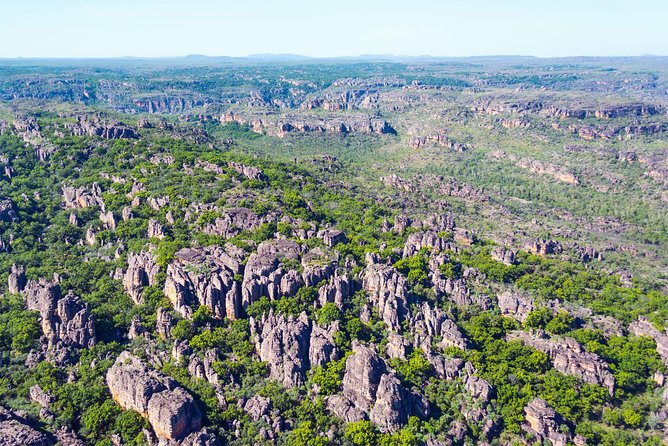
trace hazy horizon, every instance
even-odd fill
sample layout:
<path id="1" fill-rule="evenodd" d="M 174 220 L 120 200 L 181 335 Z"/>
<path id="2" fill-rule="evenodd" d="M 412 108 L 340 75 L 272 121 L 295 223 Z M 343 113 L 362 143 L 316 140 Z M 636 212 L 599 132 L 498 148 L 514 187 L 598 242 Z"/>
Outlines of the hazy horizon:
<path id="1" fill-rule="evenodd" d="M 31 2 L 7 2 L 3 7 L 4 22 L 0 28 L 0 40 L 11 43 L 0 48 L 0 58 L 166 58 L 200 54 L 212 57 L 243 57 L 260 54 L 291 54 L 317 58 L 360 57 L 357 55 L 398 55 L 402 57 L 430 56 L 436 58 L 517 55 L 545 58 L 568 57 L 627 57 L 647 55 L 665 56 L 668 31 L 663 22 L 668 15 L 668 3 L 655 0 L 638 0 L 631 5 L 625 0 L 579 2 L 575 0 L 548 1 L 537 4 L 528 0 L 516 0 L 502 3 L 491 0 L 453 1 L 417 0 L 408 4 L 398 0 L 357 2 L 348 0 L 319 5 L 303 0 L 280 2 L 249 0 L 241 4 L 222 4 L 214 0 L 194 0 L 187 2 L 172 0 L 118 0 L 112 3 L 100 0 L 73 0 L 66 2 L 35 0 Z"/>

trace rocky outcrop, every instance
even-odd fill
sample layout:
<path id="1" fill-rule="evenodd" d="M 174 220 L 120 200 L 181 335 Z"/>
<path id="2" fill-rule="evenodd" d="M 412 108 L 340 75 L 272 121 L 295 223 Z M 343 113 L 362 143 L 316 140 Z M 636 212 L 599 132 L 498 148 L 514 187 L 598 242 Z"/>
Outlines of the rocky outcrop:
<path id="1" fill-rule="evenodd" d="M 13 294 L 17 294 L 21 293 L 24 289 L 27 283 L 25 273 L 25 268 L 19 265 L 13 264 L 10 270 L 8 278 L 8 292 Z"/>
<path id="2" fill-rule="evenodd" d="M 492 249 L 491 253 L 491 257 L 496 261 L 504 264 L 508 266 L 516 264 L 516 253 L 514 250 L 505 248 L 500 246 L 497 246 Z"/>
<path id="3" fill-rule="evenodd" d="M 90 313 L 88 305 L 70 291 L 63 297 L 59 284 L 41 279 L 37 281 L 29 281 L 25 289 L 25 294 L 28 309 L 38 311 L 40 315 L 41 326 L 43 334 L 47 342 L 47 350 L 60 357 L 63 352 L 67 357 L 66 351 L 92 347 L 96 341 L 93 319 Z"/>
<path id="4" fill-rule="evenodd" d="M 150 252 L 143 251 L 138 253 L 132 253 L 128 254 L 128 268 L 125 272 L 122 280 L 124 288 L 126 292 L 137 305 L 143 303 L 142 292 L 144 287 L 153 285 L 155 282 L 155 278 L 160 269 L 156 262 L 156 257 Z"/>
<path id="5" fill-rule="evenodd" d="M 77 123 L 66 123 L 65 126 L 74 136 L 95 136 L 107 139 L 137 139 L 139 136 L 135 130 L 120 122 L 112 121 L 105 121 L 97 117 L 77 117 Z"/>
<path id="6" fill-rule="evenodd" d="M 221 236 L 226 238 L 230 238 L 236 236 L 242 231 L 246 230 L 251 231 L 258 229 L 263 224 L 274 219 L 270 216 L 260 217 L 251 210 L 244 208 L 231 208 L 223 211 L 223 215 L 204 225 L 201 230 L 206 234 Z"/>
<path id="7" fill-rule="evenodd" d="M 433 308 L 425 301 L 417 312 L 412 316 L 409 322 L 410 330 L 414 336 L 415 346 L 421 348 L 426 353 L 431 353 L 432 345 L 434 338 L 440 338 L 441 340 L 438 345 L 439 348 L 443 348 L 453 346 L 466 351 L 467 345 L 467 341 L 454 322 L 447 317 L 446 313 L 438 308 Z"/>
<path id="8" fill-rule="evenodd" d="M 75 188 L 70 186 L 62 186 L 63 199 L 66 209 L 83 209 L 95 206 L 98 206 L 104 213 L 105 207 L 101 189 L 97 183 L 94 182 L 90 190 L 84 187 Z"/>
<path id="9" fill-rule="evenodd" d="M 520 322 L 524 322 L 531 311 L 535 308 L 533 299 L 521 295 L 516 292 L 510 291 L 506 291 L 498 295 L 498 304 L 501 314 L 510 316 L 519 321 Z"/>
<path id="10" fill-rule="evenodd" d="M 309 115 L 274 115 L 268 114 L 253 116 L 242 116 L 241 114 L 229 111 L 220 116 L 220 122 L 225 123 L 233 122 L 243 125 L 249 125 L 252 131 L 259 133 L 266 133 L 273 136 L 284 137 L 290 134 L 317 133 L 345 134 L 352 133 L 377 134 L 396 134 L 396 130 L 385 120 L 364 115 L 329 115 L 326 120 Z"/>
<path id="11" fill-rule="evenodd" d="M 168 265 L 164 291 L 176 311 L 186 318 L 190 318 L 196 306 L 203 305 L 208 307 L 215 318 L 221 318 L 236 319 L 241 313 L 239 285 L 234 279 L 235 275 L 241 273 L 241 253 L 229 245 L 225 250 L 218 246 L 199 248 L 183 248 L 174 255 L 174 260 Z"/>
<path id="12" fill-rule="evenodd" d="M 663 362 L 668 366 L 668 335 L 664 332 L 662 332 L 655 328 L 653 324 L 645 317 L 639 317 L 638 320 L 631 323 L 628 328 L 629 332 L 637 336 L 646 336 L 652 338 L 656 344 L 656 349 Z"/>
<path id="13" fill-rule="evenodd" d="M 398 430 L 408 422 L 408 417 L 412 415 L 427 416 L 429 412 L 428 405 L 424 398 L 405 389 L 401 384 L 395 374 L 373 349 L 354 342 L 352 348 L 353 353 L 346 361 L 346 369 L 342 383 L 342 393 L 328 398 L 325 403 L 330 411 L 347 422 L 357 421 L 367 417 L 378 426 L 382 432 L 392 432 Z"/>
<path id="14" fill-rule="evenodd" d="M 432 252 L 436 253 L 449 248 L 450 247 L 448 243 L 434 231 L 428 231 L 424 232 L 418 232 L 409 235 L 403 249 L 403 256 L 404 258 L 413 256 L 419 252 L 421 248 L 427 248 Z"/>
<path id="15" fill-rule="evenodd" d="M 334 246 L 339 243 L 346 243 L 346 236 L 344 232 L 339 230 L 332 229 L 329 229 L 318 232 L 317 236 L 323 240 L 324 244 L 330 248 Z"/>
<path id="16" fill-rule="evenodd" d="M 250 318 L 251 333 L 256 345 L 256 350 L 261 360 L 269 364 L 269 378 L 278 380 L 286 387 L 292 387 L 302 385 L 305 380 L 306 373 L 310 368 L 324 365 L 338 358 L 339 351 L 334 342 L 334 335 L 338 329 L 338 322 L 327 328 L 321 327 L 317 324 L 311 323 L 304 312 L 298 318 L 281 314 L 275 315 L 272 311 L 258 320 Z"/>
<path id="17" fill-rule="evenodd" d="M 31 427 L 21 418 L 12 412 L 0 406 L 0 446 L 53 446 L 54 442 L 45 434 Z"/>
<path id="18" fill-rule="evenodd" d="M 426 136 L 420 136 L 412 138 L 409 142 L 409 146 L 413 149 L 421 149 L 429 146 L 450 149 L 459 152 L 463 152 L 469 149 L 467 146 L 452 140 L 443 132 L 436 132 Z"/>
<path id="19" fill-rule="evenodd" d="M 570 428 L 562 418 L 548 405 L 546 401 L 540 398 L 535 398 L 527 404 L 524 409 L 526 422 L 521 426 L 525 431 L 533 436 L 535 441 L 538 443 L 550 442 L 553 446 L 566 446 L 573 443 L 579 446 L 586 444 L 584 438 L 580 437 L 574 437 Z"/>
<path id="20" fill-rule="evenodd" d="M 148 223 L 147 234 L 149 238 L 163 239 L 165 236 L 164 228 L 160 222 L 154 219 L 149 219 Z"/>
<path id="21" fill-rule="evenodd" d="M 365 270 L 361 272 L 362 287 L 368 294 L 370 303 L 377 309 L 380 319 L 387 325 L 388 329 L 399 332 L 401 329 L 401 323 L 405 320 L 408 315 L 408 302 L 409 290 L 407 280 L 391 266 L 385 265 L 378 263 L 378 258 L 372 254 L 367 254 Z"/>
<path id="22" fill-rule="evenodd" d="M 560 253 L 563 251 L 562 245 L 558 241 L 552 240 L 536 239 L 526 241 L 523 245 L 523 249 L 533 254 L 544 256 L 549 254 L 553 254 Z"/>
<path id="23" fill-rule="evenodd" d="M 553 366 L 557 371 L 569 375 L 577 376 L 587 383 L 601 386 L 607 389 L 610 395 L 614 395 L 615 379 L 609 370 L 608 365 L 595 354 L 585 351 L 576 340 L 569 338 L 548 338 L 541 332 L 534 334 L 521 331 L 516 331 L 508 334 L 507 340 L 520 340 L 527 345 L 547 354 Z"/>
<path id="24" fill-rule="evenodd" d="M 173 325 L 173 318 L 171 313 L 167 310 L 161 307 L 158 307 L 156 315 L 156 331 L 162 339 L 169 339 L 171 336 L 171 332 Z"/>
<path id="25" fill-rule="evenodd" d="M 446 278 L 436 269 L 432 269 L 432 280 L 435 292 L 438 297 L 446 297 L 456 305 L 465 308 L 473 306 L 477 306 L 484 310 L 491 309 L 491 302 L 488 296 L 471 292 L 467 285 L 466 278 Z"/>
<path id="26" fill-rule="evenodd" d="M 267 179 L 266 175 L 264 174 L 262 170 L 256 167 L 252 166 L 248 166 L 241 163 L 232 162 L 228 162 L 228 166 L 247 178 L 253 180 L 258 180 L 262 181 Z"/>
<path id="27" fill-rule="evenodd" d="M 335 273 L 335 276 L 330 279 L 326 284 L 320 287 L 318 291 L 319 299 L 319 303 L 322 308 L 326 303 L 331 302 L 335 303 L 338 308 L 343 309 L 344 301 L 352 295 L 354 291 L 354 287 L 351 278 L 347 275 L 339 275 Z"/>
<path id="28" fill-rule="evenodd" d="M 300 260 L 302 249 L 299 245 L 292 241 L 281 239 L 277 239 L 263 242 L 259 245 L 256 253 L 250 255 L 245 267 L 241 293 L 242 303 L 244 308 L 256 301 L 264 295 L 271 300 L 277 299 L 281 296 L 291 296 L 303 285 L 311 286 L 316 285 L 333 274 L 333 269 L 330 265 L 323 268 L 320 262 L 310 264 L 310 257 L 306 256 L 301 259 L 304 266 L 304 271 L 301 276 L 297 272 L 285 271 L 278 258 L 293 261 Z"/>
<path id="29" fill-rule="evenodd" d="M 4 199 L 0 201 L 0 221 L 11 223 L 15 223 L 19 221 L 18 215 L 15 210 L 13 202 L 9 199 Z"/>
<path id="30" fill-rule="evenodd" d="M 107 372 L 106 381 L 113 398 L 123 409 L 136 411 L 148 420 L 157 436 L 162 439 L 171 440 L 176 440 L 184 438 L 201 427 L 202 421 L 202 416 L 193 398 L 182 388 L 178 387 L 173 380 L 147 367 L 140 359 L 126 351 L 119 355 L 114 364 Z"/>

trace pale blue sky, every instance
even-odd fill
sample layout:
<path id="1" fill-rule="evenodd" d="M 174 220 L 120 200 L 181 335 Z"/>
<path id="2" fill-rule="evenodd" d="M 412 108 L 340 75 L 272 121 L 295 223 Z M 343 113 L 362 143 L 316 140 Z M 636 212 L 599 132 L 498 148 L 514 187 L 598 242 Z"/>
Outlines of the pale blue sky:
<path id="1" fill-rule="evenodd" d="M 305 0 L 232 0 L 0 0 L 0 57 L 102 57 L 125 56 L 180 56 L 190 54 L 242 56 L 257 53 L 292 53 L 313 56 L 351 56 L 363 54 L 383 54 L 455 56 L 510 54 L 543 56 L 668 54 L 668 0 L 395 0 L 341 0 L 337 1 Z"/>

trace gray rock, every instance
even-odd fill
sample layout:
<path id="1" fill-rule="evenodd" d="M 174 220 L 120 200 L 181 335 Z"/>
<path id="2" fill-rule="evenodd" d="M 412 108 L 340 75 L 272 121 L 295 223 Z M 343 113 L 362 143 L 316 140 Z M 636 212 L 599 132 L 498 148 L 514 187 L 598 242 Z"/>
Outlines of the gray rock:
<path id="1" fill-rule="evenodd" d="M 159 438 L 168 440 L 181 439 L 201 428 L 202 416 L 193 398 L 183 389 L 177 386 L 173 380 L 145 366 L 140 359 L 126 351 L 119 355 L 114 364 L 107 372 L 106 381 L 113 399 L 124 409 L 132 409 L 149 420 L 154 431 Z"/>
<path id="2" fill-rule="evenodd" d="M 142 294 L 143 288 L 154 284 L 156 276 L 160 269 L 156 262 L 156 258 L 152 253 L 143 251 L 138 253 L 132 253 L 128 254 L 128 268 L 125 272 L 122 280 L 124 289 L 135 303 L 139 304 L 143 303 Z"/>
<path id="3" fill-rule="evenodd" d="M 310 336 L 309 345 L 309 362 L 311 368 L 325 365 L 332 361 L 339 360 L 339 350 L 335 343 L 334 336 L 339 329 L 339 322 L 335 320 L 329 327 L 325 328 L 313 322 Z"/>
<path id="4" fill-rule="evenodd" d="M 446 313 L 438 308 L 433 308 L 425 301 L 417 312 L 411 318 L 409 322 L 415 341 L 415 345 L 427 353 L 431 352 L 432 342 L 435 336 L 442 339 L 438 346 L 441 348 L 452 346 L 457 347 L 463 350 L 467 349 L 467 341 L 454 322 L 447 317 Z"/>
<path id="5" fill-rule="evenodd" d="M 535 309 L 533 299 L 523 296 L 518 293 L 510 291 L 506 291 L 498 295 L 498 305 L 502 315 L 508 315 L 521 322 L 525 321 L 529 313 Z"/>
<path id="6" fill-rule="evenodd" d="M 23 266 L 18 266 L 14 263 L 10 269 L 10 273 L 8 277 L 8 292 L 13 294 L 17 294 L 21 293 L 24 289 L 27 283 L 25 275 L 25 270 Z"/>
<path id="7" fill-rule="evenodd" d="M 309 346 L 311 331 L 310 323 L 305 312 L 297 318 L 290 316 L 286 317 L 282 314 L 276 315 L 271 312 L 268 314 L 264 314 L 260 320 L 250 319 L 251 335 L 255 342 L 258 355 L 262 361 L 267 362 L 269 366 L 269 377 L 279 381 L 286 387 L 292 387 L 302 385 L 305 379 L 305 375 L 309 368 Z M 319 336 L 325 336 L 324 332 L 320 332 Z"/>
<path id="8" fill-rule="evenodd" d="M 66 209 L 82 209 L 97 206 L 104 212 L 105 210 L 105 206 L 100 187 L 97 183 L 94 182 L 90 190 L 84 187 L 76 188 L 69 186 L 62 186 L 63 199 Z"/>
<path id="9" fill-rule="evenodd" d="M 615 378 L 609 370 L 608 365 L 595 354 L 585 351 L 575 339 L 569 338 L 549 338 L 540 331 L 535 334 L 519 331 L 507 334 L 507 340 L 519 340 L 532 347 L 547 354 L 555 369 L 564 374 L 576 376 L 588 383 L 602 386 L 606 388 L 611 396 L 614 394 Z"/>
<path id="10" fill-rule="evenodd" d="M 199 305 L 204 305 L 211 310 L 213 317 L 220 319 L 224 317 L 232 320 L 237 318 L 241 311 L 239 299 L 239 287 L 233 277 L 241 271 L 241 257 L 235 253 L 217 246 L 200 248 L 183 248 L 175 254 L 173 262 L 168 265 L 164 291 L 176 311 L 186 318 L 190 318 L 195 308 Z"/>
<path id="11" fill-rule="evenodd" d="M 59 284 L 41 279 L 37 281 L 29 281 L 25 288 L 25 294 L 28 309 L 39 311 L 42 331 L 47 341 L 49 350 L 55 350 L 59 348 L 68 348 L 79 349 L 92 347 L 96 341 L 93 319 L 90 313 L 88 305 L 70 291 L 67 295 L 62 296 Z"/>
<path id="12" fill-rule="evenodd" d="M 25 421 L 6 409 L 0 406 L 0 446 L 53 446 L 54 444 L 46 435 L 29 426 Z"/>
<path id="13" fill-rule="evenodd" d="M 378 311 L 380 318 L 387 326 L 391 330 L 399 332 L 401 329 L 401 324 L 406 318 L 408 314 L 408 300 L 409 290 L 407 280 L 391 266 L 378 264 L 375 257 L 371 255 L 367 255 L 367 264 L 365 269 L 361 274 L 362 286 L 369 296 L 369 301 Z"/>
<path id="14" fill-rule="evenodd" d="M 272 407 L 272 403 L 270 398 L 263 397 L 259 395 L 254 395 L 244 404 L 243 408 L 250 416 L 253 421 L 257 421 L 266 416 L 270 413 Z"/>
<path id="15" fill-rule="evenodd" d="M 4 199 L 0 201 L 0 221 L 12 223 L 17 223 L 19 220 L 18 216 L 14 208 L 13 202 L 9 199 Z"/>

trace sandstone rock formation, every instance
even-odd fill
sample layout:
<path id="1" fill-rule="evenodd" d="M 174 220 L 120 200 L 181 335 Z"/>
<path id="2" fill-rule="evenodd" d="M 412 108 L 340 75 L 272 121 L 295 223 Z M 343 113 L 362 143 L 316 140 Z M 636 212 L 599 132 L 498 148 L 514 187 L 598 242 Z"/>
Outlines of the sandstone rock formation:
<path id="1" fill-rule="evenodd" d="M 543 333 L 533 334 L 521 331 L 515 331 L 507 335 L 507 340 L 519 340 L 532 347 L 547 354 L 554 368 L 562 373 L 579 377 L 587 383 L 601 386 L 607 389 L 610 395 L 614 395 L 615 379 L 609 370 L 608 365 L 595 354 L 585 351 L 573 338 L 552 338 L 542 337 Z"/>
<path id="2" fill-rule="evenodd" d="M 21 293 L 24 289 L 27 283 L 25 274 L 25 270 L 23 266 L 18 266 L 15 264 L 11 267 L 8 279 L 8 292 L 10 293 L 17 294 Z"/>
<path id="3" fill-rule="evenodd" d="M 135 304 L 141 304 L 143 300 L 142 295 L 143 288 L 154 284 L 156 274 L 159 272 L 159 267 L 156 262 L 156 257 L 150 252 L 143 251 L 138 253 L 132 253 L 128 254 L 128 268 L 125 272 L 122 280 L 124 288 Z"/>
<path id="4" fill-rule="evenodd" d="M 399 332 L 401 329 L 401 323 L 405 320 L 408 315 L 408 301 L 409 289 L 407 281 L 403 276 L 392 267 L 378 263 L 378 258 L 372 254 L 367 254 L 366 261 L 366 268 L 361 274 L 362 286 L 369 296 L 369 301 L 378 311 L 380 318 L 387 326 L 391 330 Z"/>
<path id="5" fill-rule="evenodd" d="M 343 389 L 341 394 L 329 397 L 326 402 L 328 409 L 337 416 L 348 422 L 361 420 L 367 417 L 378 426 L 382 432 L 394 432 L 406 424 L 410 415 L 428 416 L 429 411 L 428 406 L 424 398 L 407 390 L 402 386 L 394 373 L 372 348 L 364 346 L 354 341 L 352 355 L 348 357 L 342 385 Z"/>
<path id="6" fill-rule="evenodd" d="M 629 332 L 637 336 L 647 336 L 653 339 L 656 344 L 656 349 L 663 362 L 668 366 L 668 335 L 664 332 L 662 332 L 655 328 L 653 324 L 648 319 L 640 316 L 637 321 L 632 322 L 629 326 Z"/>
<path id="7" fill-rule="evenodd" d="M 164 289 L 165 294 L 170 300 L 175 310 L 187 318 L 191 317 L 194 310 L 198 305 L 204 305 L 210 309 L 214 317 L 221 318 L 235 319 L 240 315 L 239 286 L 233 277 L 241 272 L 241 254 L 230 246 L 225 249 L 217 246 L 199 248 L 183 248 L 174 255 L 174 260 L 167 266 L 167 276 Z"/>
<path id="8" fill-rule="evenodd" d="M 272 311 L 258 320 L 250 318 L 251 334 L 256 346 L 256 350 L 261 360 L 269 364 L 269 378 L 278 380 L 286 387 L 298 386 L 304 383 L 306 373 L 310 368 L 324 365 L 338 358 L 338 349 L 335 345 L 333 336 L 338 329 L 338 322 L 326 329 L 315 323 L 311 323 L 304 312 L 298 318 L 281 314 L 275 315 Z"/>
<path id="9" fill-rule="evenodd" d="M 202 421 L 202 416 L 193 398 L 182 388 L 178 387 L 173 380 L 145 366 L 140 359 L 126 351 L 119 355 L 114 364 L 107 372 L 106 381 L 113 398 L 123 409 L 131 409 L 148 419 L 154 431 L 159 438 L 170 440 L 179 440 L 200 429 Z"/>
<path id="10" fill-rule="evenodd" d="M 540 398 L 535 398 L 527 404 L 524 409 L 526 422 L 522 427 L 525 431 L 533 435 L 538 443 L 548 441 L 554 446 L 566 446 L 573 443 L 579 446 L 586 444 L 582 437 L 574 437 L 570 430 L 570 428 L 552 408 L 548 405 L 546 401 Z"/>
<path id="11" fill-rule="evenodd" d="M 108 139 L 136 139 L 140 136 L 134 130 L 121 122 L 105 121 L 97 117 L 77 117 L 77 123 L 65 124 L 65 126 L 74 136 L 96 136 Z"/>
<path id="12" fill-rule="evenodd" d="M 13 202 L 9 199 L 4 199 L 0 201 L 0 221 L 12 223 L 15 223 L 19 221 L 18 215 L 15 210 Z"/>
<path id="13" fill-rule="evenodd" d="M 41 279 L 37 281 L 29 281 L 25 288 L 25 293 L 28 310 L 37 310 L 40 314 L 41 328 L 47 343 L 47 349 L 51 352 L 60 356 L 61 350 L 74 350 L 92 347 L 96 341 L 94 323 L 87 304 L 70 291 L 67 295 L 62 296 L 59 284 Z"/>
<path id="14" fill-rule="evenodd" d="M 248 166 L 241 163 L 229 162 L 228 166 L 249 179 L 258 180 L 266 180 L 267 178 L 261 169 L 253 166 Z"/>
<path id="15" fill-rule="evenodd" d="M 525 321 L 529 313 L 535 309 L 533 299 L 523 296 L 516 292 L 510 291 L 506 291 L 498 295 L 498 305 L 502 315 L 508 315 L 521 322 Z"/>
<path id="16" fill-rule="evenodd" d="M 0 407 L 0 446 L 53 446 L 54 442 L 43 433 L 31 427 L 23 420 L 13 413 L 1 406 Z"/>
<path id="17" fill-rule="evenodd" d="M 433 340 L 436 336 L 441 339 L 438 346 L 441 348 L 452 346 L 457 347 L 463 350 L 467 349 L 467 341 L 453 321 L 449 319 L 445 313 L 438 308 L 433 308 L 425 301 L 417 312 L 411 317 L 409 322 L 410 330 L 414 337 L 415 346 L 420 348 L 427 354 L 431 352 Z"/>
<path id="18" fill-rule="evenodd" d="M 97 206 L 104 212 L 105 208 L 101 190 L 97 183 L 94 182 L 90 190 L 84 187 L 75 188 L 70 186 L 63 186 L 62 189 L 64 203 L 66 209 L 76 209 L 80 208 L 82 209 Z"/>

